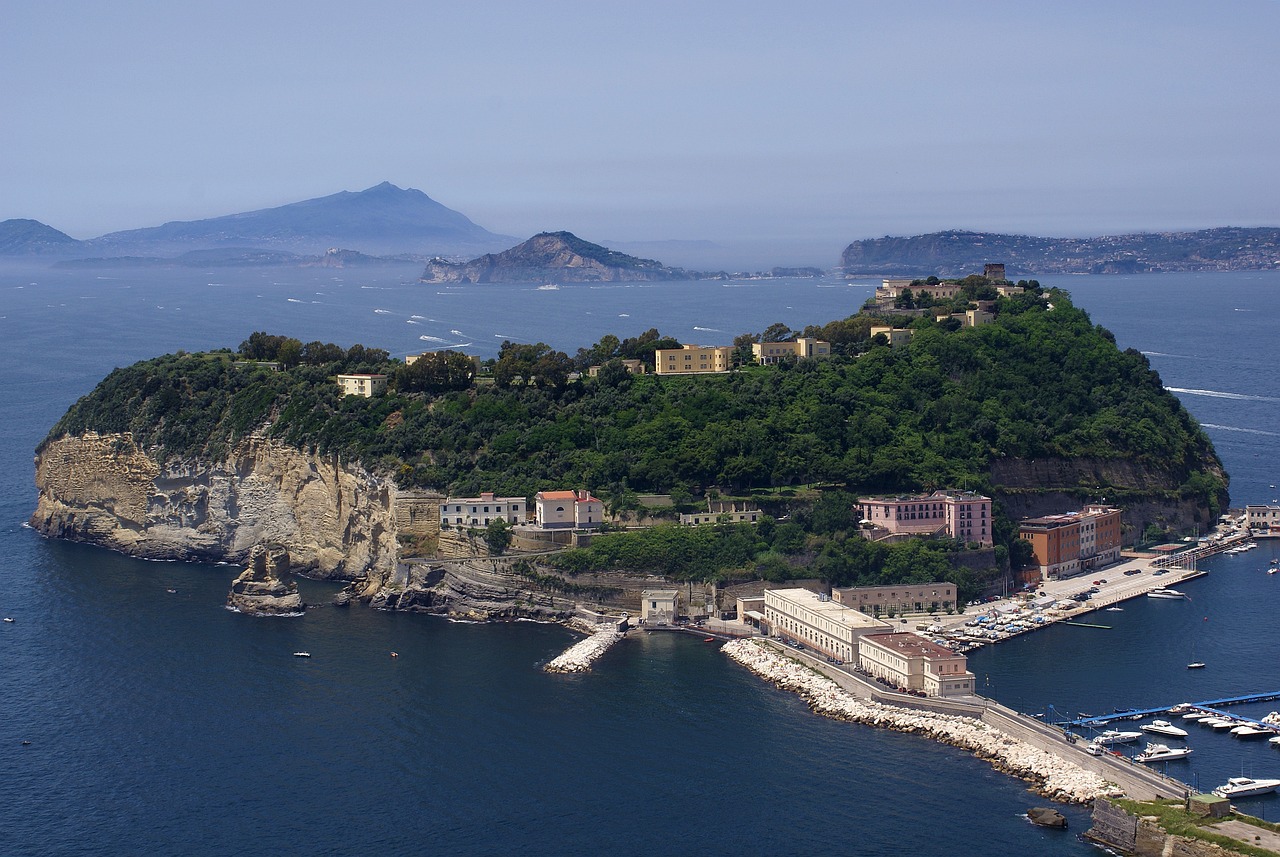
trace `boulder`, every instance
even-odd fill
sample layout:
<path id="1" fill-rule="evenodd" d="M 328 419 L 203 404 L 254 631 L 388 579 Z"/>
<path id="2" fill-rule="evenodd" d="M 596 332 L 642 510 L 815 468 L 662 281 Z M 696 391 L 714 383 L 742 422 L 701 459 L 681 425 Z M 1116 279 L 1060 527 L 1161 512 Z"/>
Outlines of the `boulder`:
<path id="1" fill-rule="evenodd" d="M 1028 819 L 1034 824 L 1041 826 L 1066 829 L 1067 825 L 1067 819 L 1058 811 L 1052 808 L 1040 807 L 1028 809 L 1027 814 Z"/>

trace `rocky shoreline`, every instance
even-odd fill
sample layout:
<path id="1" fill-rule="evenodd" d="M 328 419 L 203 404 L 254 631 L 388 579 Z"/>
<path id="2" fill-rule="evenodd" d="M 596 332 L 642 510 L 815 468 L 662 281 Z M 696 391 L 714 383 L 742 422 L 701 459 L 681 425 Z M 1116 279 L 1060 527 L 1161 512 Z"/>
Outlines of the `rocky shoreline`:
<path id="1" fill-rule="evenodd" d="M 1035 791 L 1054 800 L 1070 803 L 1087 804 L 1099 797 L 1114 797 L 1123 794 L 1115 784 L 1064 759 L 1034 747 L 980 721 L 969 718 L 891 706 L 857 698 L 840 688 L 836 683 L 801 664 L 751 640 L 735 640 L 722 647 L 724 653 L 756 674 L 804 698 L 814 713 L 871 726 L 924 735 L 938 741 L 968 750 L 992 763 L 995 768 L 1033 783 Z"/>

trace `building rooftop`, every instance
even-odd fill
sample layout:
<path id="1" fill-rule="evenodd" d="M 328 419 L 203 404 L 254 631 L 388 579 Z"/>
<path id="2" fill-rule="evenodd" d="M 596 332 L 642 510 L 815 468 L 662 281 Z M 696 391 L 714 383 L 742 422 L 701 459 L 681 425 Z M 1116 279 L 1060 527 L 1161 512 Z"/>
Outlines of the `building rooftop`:
<path id="1" fill-rule="evenodd" d="M 862 638 L 911 657 L 940 658 L 964 657 L 944 647 L 931 642 L 913 633 L 868 634 Z"/>
<path id="2" fill-rule="evenodd" d="M 887 623 L 876 619 L 853 608 L 833 600 L 823 600 L 817 593 L 801 588 L 765 590 L 781 599 L 813 611 L 827 619 L 848 628 L 885 628 L 892 627 Z"/>

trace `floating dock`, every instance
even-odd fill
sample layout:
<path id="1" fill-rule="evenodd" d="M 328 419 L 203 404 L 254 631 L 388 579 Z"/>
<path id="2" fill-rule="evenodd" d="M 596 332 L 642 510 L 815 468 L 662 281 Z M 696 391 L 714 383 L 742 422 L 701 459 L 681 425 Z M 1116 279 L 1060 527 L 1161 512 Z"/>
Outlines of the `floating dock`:
<path id="1" fill-rule="evenodd" d="M 1166 714 L 1176 707 L 1183 711 L 1201 711 L 1207 714 L 1220 714 L 1241 722 L 1280 733 L 1275 725 L 1239 715 L 1227 715 L 1220 711 L 1221 708 L 1242 704 L 1270 701 L 1280 699 L 1280 691 L 1271 691 L 1190 703 L 1179 703 L 1153 708 L 1123 710 L 1100 716 L 1084 715 L 1071 719 L 1055 720 L 1053 724 L 1066 728 L 1096 728 L 1121 720 L 1138 720 L 1150 716 Z"/>

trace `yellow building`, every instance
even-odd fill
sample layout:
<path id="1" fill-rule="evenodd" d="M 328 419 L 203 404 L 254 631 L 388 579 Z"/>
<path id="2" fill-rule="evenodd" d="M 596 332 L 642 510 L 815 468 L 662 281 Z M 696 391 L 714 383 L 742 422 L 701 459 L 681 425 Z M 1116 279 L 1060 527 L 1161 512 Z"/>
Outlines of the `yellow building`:
<path id="1" fill-rule="evenodd" d="M 687 344 L 680 349 L 659 349 L 655 351 L 656 365 L 656 374 L 662 375 L 708 373 L 720 373 L 727 372 L 732 368 L 733 346 L 713 346 L 709 347 Z"/>
<path id="2" fill-rule="evenodd" d="M 975 693 L 975 675 L 967 669 L 967 657 L 909 633 L 865 634 L 858 639 L 859 664 L 863 670 L 901 689 L 922 692 L 925 696 L 938 697 L 969 695 Z"/>
<path id="3" fill-rule="evenodd" d="M 368 398 L 385 392 L 387 388 L 387 376 L 383 374 L 349 374 L 337 376 L 337 381 L 344 395 L 355 395 Z"/>
<path id="4" fill-rule="evenodd" d="M 888 340 L 889 346 L 894 348 L 909 343 L 915 331 L 910 328 L 894 328 L 887 326 L 872 326 L 870 329 L 870 335 L 872 339 L 879 334 L 884 334 Z"/>
<path id="5" fill-rule="evenodd" d="M 753 357 L 762 365 L 775 364 L 787 358 L 827 358 L 831 353 L 830 343 L 810 337 L 799 337 L 792 341 L 780 342 L 752 343 Z"/>

